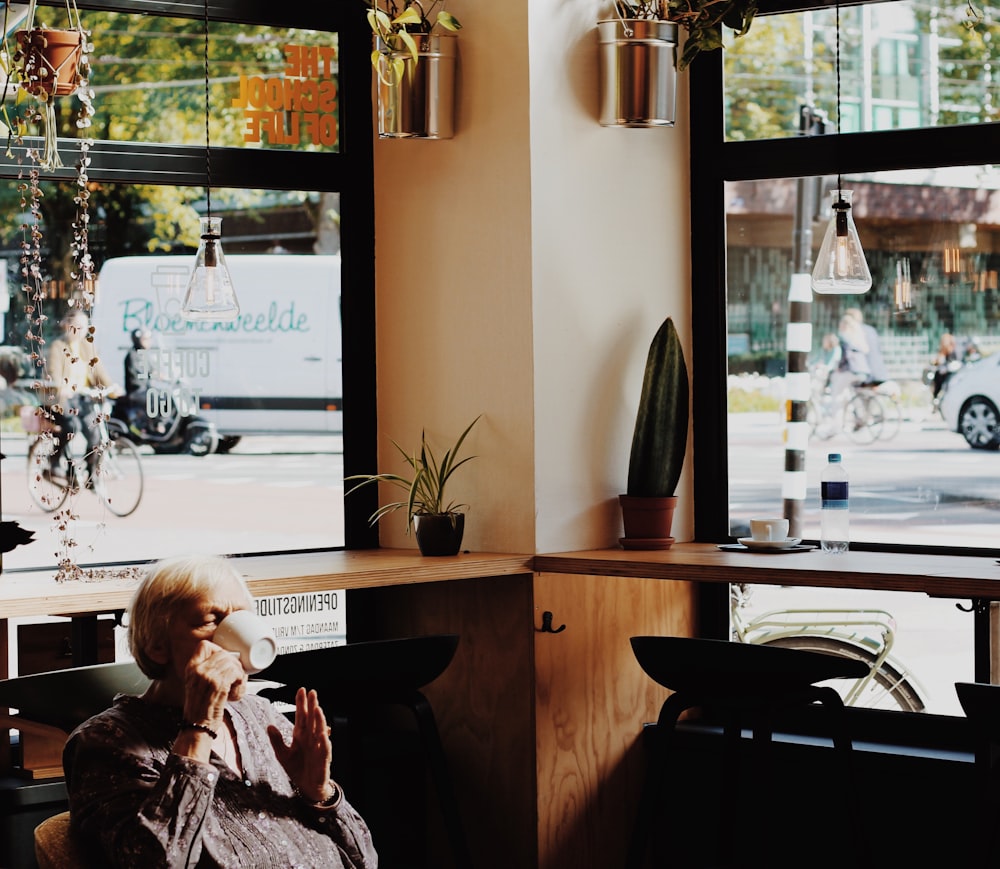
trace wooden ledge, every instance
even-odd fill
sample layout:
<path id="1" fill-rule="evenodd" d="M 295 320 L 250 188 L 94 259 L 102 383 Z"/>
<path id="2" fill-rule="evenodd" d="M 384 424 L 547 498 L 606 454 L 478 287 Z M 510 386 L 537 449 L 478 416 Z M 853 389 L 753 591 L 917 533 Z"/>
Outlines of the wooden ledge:
<path id="1" fill-rule="evenodd" d="M 662 552 L 609 549 L 532 555 L 469 552 L 450 557 L 424 557 L 415 550 L 345 550 L 233 558 L 255 596 L 289 593 L 399 585 L 527 574 L 538 572 L 728 583 L 737 582 L 794 586 L 834 587 L 919 592 L 946 598 L 1000 600 L 1000 566 L 993 557 L 901 554 L 851 551 L 842 555 L 828 555 L 817 551 L 783 554 L 721 552 L 712 544 L 685 543 Z M 137 580 L 117 579 L 55 583 L 53 570 L 41 571 L 11 571 L 0 575 L 0 619 L 26 617 L 110 612 L 127 608 Z"/>
<path id="2" fill-rule="evenodd" d="M 839 555 L 825 554 L 818 550 L 778 554 L 720 551 L 715 544 L 685 543 L 664 551 L 646 551 L 610 549 L 536 555 L 533 561 L 535 572 L 619 576 L 723 583 L 740 582 L 788 586 L 805 586 L 921 592 L 938 597 L 1000 599 L 1000 564 L 992 557 L 850 551 Z"/>
<path id="3" fill-rule="evenodd" d="M 464 553 L 451 557 L 424 557 L 416 550 L 345 550 L 233 558 L 236 567 L 246 576 L 251 592 L 256 596 L 293 592 L 303 592 L 422 583 L 532 573 L 532 556 L 522 554 Z M 138 580 L 119 579 L 54 582 L 55 570 L 33 571 L 8 571 L 0 576 L 0 619 L 109 612 L 126 609 Z"/>

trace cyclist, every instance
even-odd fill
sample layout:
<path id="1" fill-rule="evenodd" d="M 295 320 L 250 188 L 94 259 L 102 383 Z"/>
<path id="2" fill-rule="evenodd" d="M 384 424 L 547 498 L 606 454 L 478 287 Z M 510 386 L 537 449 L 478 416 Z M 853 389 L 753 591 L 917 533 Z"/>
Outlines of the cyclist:
<path id="1" fill-rule="evenodd" d="M 59 457 L 64 453 L 68 461 L 70 432 L 82 432 L 87 444 L 86 458 L 89 478 L 93 477 L 100 440 L 99 427 L 95 424 L 98 407 L 89 393 L 93 388 L 112 389 L 113 382 L 97 354 L 93 339 L 93 328 L 85 311 L 75 307 L 69 310 L 61 322 L 62 335 L 50 344 L 47 361 L 47 373 L 53 385 L 53 402 L 50 407 L 56 427 L 54 434 L 55 443 L 51 458 L 51 475 L 58 481 L 63 481 Z M 72 469 L 72 463 L 67 461 L 66 467 Z"/>

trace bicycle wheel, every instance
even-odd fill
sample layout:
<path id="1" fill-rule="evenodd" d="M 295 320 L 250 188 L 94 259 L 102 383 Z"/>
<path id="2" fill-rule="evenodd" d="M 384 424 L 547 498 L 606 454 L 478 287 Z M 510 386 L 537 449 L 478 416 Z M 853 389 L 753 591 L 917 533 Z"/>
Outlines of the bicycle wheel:
<path id="1" fill-rule="evenodd" d="M 869 395 L 856 394 L 848 402 L 844 411 L 844 429 L 855 442 L 862 444 L 869 444 L 875 441 L 880 435 L 883 423 L 883 416 L 881 406 L 875 398 Z"/>
<path id="2" fill-rule="evenodd" d="M 890 440 L 898 434 L 901 428 L 902 412 L 899 402 L 893 395 L 876 394 L 875 398 L 881 408 L 882 420 L 882 427 L 878 437 L 884 441 Z"/>
<path id="3" fill-rule="evenodd" d="M 851 705 L 868 708 L 914 712 L 922 712 L 925 704 L 912 684 L 894 666 L 884 661 Z M 869 650 L 848 642 L 831 638 L 804 635 L 776 638 L 763 644 L 823 653 L 865 662 L 869 667 L 873 667 L 877 656 Z M 844 698 L 853 685 L 849 680 L 839 679 L 828 681 Z"/>
<path id="4" fill-rule="evenodd" d="M 49 437 L 38 437 L 30 446 L 27 459 L 27 483 L 30 496 L 36 505 L 46 512 L 53 512 L 59 509 L 67 499 L 70 489 L 69 483 L 59 483 L 51 477 L 51 454 L 55 443 Z M 61 464 L 65 470 L 64 460 Z"/>
<path id="5" fill-rule="evenodd" d="M 837 432 L 836 424 L 823 399 L 817 399 L 815 397 L 810 399 L 807 409 L 806 420 L 810 429 L 810 437 L 816 437 L 822 440 L 828 440 Z"/>
<path id="6" fill-rule="evenodd" d="M 129 516 L 139 505 L 143 489 L 143 474 L 140 456 L 134 445 L 124 438 L 117 438 L 109 441 L 99 460 L 93 487 L 95 492 L 114 515 L 121 517 Z"/>

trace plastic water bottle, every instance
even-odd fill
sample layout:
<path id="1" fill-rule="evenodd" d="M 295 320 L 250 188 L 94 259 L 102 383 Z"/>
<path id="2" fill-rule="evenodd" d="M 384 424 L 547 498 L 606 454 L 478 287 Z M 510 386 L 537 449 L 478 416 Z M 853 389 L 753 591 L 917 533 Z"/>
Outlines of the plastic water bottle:
<path id="1" fill-rule="evenodd" d="M 838 553 L 847 552 L 849 545 L 849 508 L 848 475 L 841 461 L 841 454 L 832 452 L 828 457 L 828 463 L 821 476 L 821 548 L 823 552 Z"/>

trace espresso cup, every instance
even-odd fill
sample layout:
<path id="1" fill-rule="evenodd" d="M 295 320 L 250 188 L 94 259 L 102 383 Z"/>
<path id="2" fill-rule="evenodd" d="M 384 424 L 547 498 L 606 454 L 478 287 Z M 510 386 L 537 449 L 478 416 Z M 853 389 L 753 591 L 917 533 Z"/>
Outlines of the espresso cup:
<path id="1" fill-rule="evenodd" d="M 246 673 L 252 675 L 265 669 L 273 663 L 277 653 L 277 645 L 271 627 L 251 610 L 236 610 L 227 615 L 219 624 L 212 639 L 218 645 L 225 649 L 239 654 L 241 663 Z"/>
<path id="2" fill-rule="evenodd" d="M 751 536 L 755 541 L 766 542 L 782 541 L 787 539 L 789 528 L 789 519 L 774 517 L 760 517 L 750 519 Z"/>

